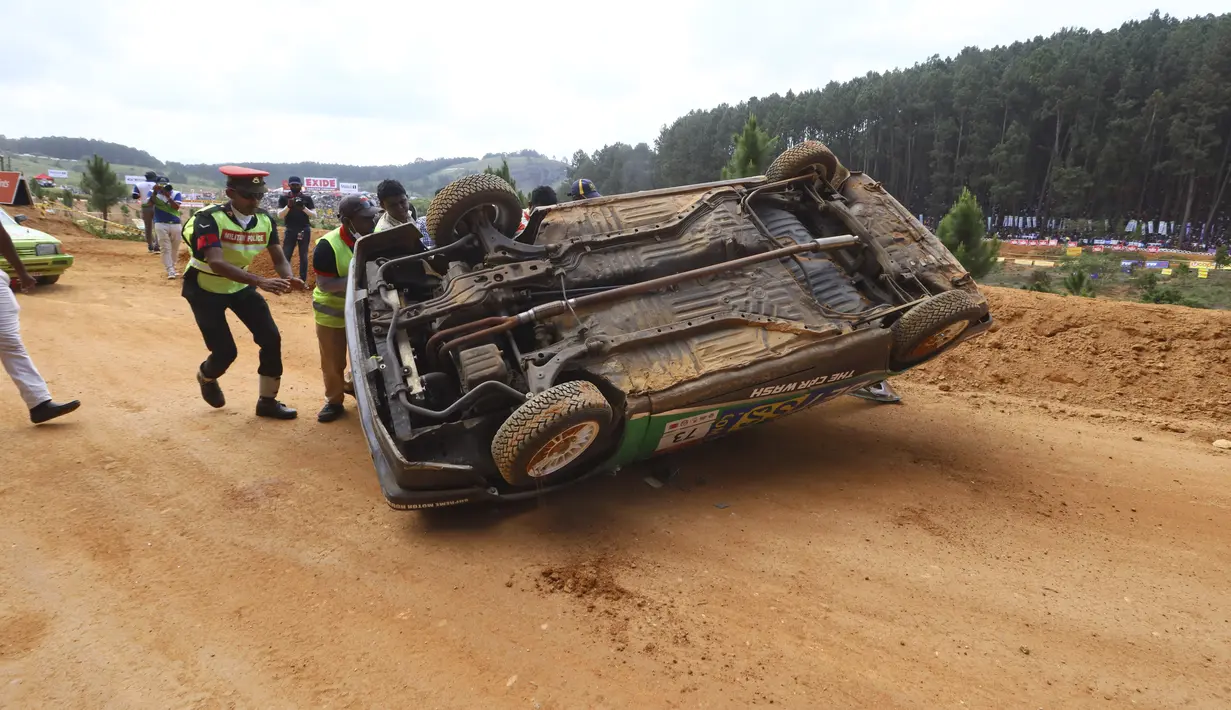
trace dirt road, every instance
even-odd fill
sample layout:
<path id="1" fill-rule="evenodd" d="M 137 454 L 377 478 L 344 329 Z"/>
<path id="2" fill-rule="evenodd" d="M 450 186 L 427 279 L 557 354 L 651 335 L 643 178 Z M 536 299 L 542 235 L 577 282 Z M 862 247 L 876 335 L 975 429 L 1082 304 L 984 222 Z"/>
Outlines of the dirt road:
<path id="1" fill-rule="evenodd" d="M 85 406 L 62 423 L 32 429 L 10 384 L 0 382 L 0 708 L 473 708 L 1170 707 L 1231 707 L 1231 453 L 1212 448 L 1212 439 L 1231 435 L 1226 412 L 1227 315 L 1163 309 L 1159 323 L 1198 328 L 1191 343 L 1165 352 L 1148 334 L 1083 333 L 1081 320 L 1048 336 L 1037 328 L 1073 317 L 1076 301 L 996 291 L 996 311 L 1018 314 L 959 361 L 937 363 L 902 383 L 907 404 L 889 408 L 848 399 L 679 456 L 677 484 L 655 490 L 633 469 L 545 500 L 505 510 L 394 512 L 384 505 L 354 415 L 328 427 L 313 420 L 322 396 L 307 298 L 271 298 L 285 340 L 284 399 L 307 415 L 292 424 L 254 419 L 256 350 L 244 336 L 239 361 L 223 381 L 230 405 L 216 412 L 200 401 L 192 374 L 204 351 L 185 303 L 141 245 L 65 236 L 79 262 L 61 284 L 21 298 L 26 341 L 58 397 L 80 396 Z M 1203 359 L 1192 395 L 1148 384 L 1194 358 Z M 1093 367 L 1080 358 L 1062 363 L 1067 381 L 1047 380 L 1062 343 L 1096 351 Z M 1108 380 L 1107 365 L 1122 368 L 1129 383 Z"/>

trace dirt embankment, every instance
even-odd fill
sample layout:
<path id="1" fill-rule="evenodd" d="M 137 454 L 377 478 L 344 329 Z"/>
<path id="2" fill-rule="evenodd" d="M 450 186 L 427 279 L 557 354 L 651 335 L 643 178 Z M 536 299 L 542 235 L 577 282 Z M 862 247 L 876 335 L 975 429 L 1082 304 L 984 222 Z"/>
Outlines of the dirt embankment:
<path id="1" fill-rule="evenodd" d="M 1227 421 L 1231 419 L 1231 313 L 1170 306 L 1060 296 L 984 286 L 997 324 L 992 332 L 908 374 L 905 378 L 960 390 L 1005 394 L 1097 408 L 1134 411 L 1145 414 Z"/>

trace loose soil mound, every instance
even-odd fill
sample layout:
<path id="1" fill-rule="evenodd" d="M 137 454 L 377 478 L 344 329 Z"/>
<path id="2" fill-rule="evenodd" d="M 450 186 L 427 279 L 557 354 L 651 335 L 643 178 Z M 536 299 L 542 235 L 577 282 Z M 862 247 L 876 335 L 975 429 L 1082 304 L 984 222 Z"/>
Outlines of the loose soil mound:
<path id="1" fill-rule="evenodd" d="M 1180 307 L 1061 296 L 983 286 L 997 323 L 993 331 L 908 374 L 906 378 L 960 389 L 986 391 L 1093 406 L 1225 420 L 1231 417 L 1231 313 Z"/>

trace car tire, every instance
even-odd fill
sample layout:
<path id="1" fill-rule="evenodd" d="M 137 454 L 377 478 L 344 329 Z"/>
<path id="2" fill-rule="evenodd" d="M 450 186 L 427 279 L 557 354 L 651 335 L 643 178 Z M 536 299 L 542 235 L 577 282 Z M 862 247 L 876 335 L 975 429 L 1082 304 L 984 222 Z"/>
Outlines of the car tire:
<path id="1" fill-rule="evenodd" d="M 465 216 L 476 209 L 487 209 L 493 225 L 499 232 L 510 237 L 515 233 L 522 216 L 522 207 L 516 191 L 500 177 L 492 174 L 476 174 L 462 177 L 446 186 L 430 202 L 427 217 L 427 225 L 429 233 L 438 246 L 447 246 L 462 236 L 455 232 Z"/>
<path id="2" fill-rule="evenodd" d="M 492 455 L 504 480 L 514 486 L 523 487 L 554 482 L 566 477 L 583 463 L 596 444 L 606 439 L 614 420 L 612 407 L 595 385 L 584 381 L 571 381 L 556 385 L 536 395 L 518 407 L 500 427 L 491 444 Z"/>
<path id="3" fill-rule="evenodd" d="M 51 285 L 56 283 L 60 280 L 60 275 L 53 275 L 49 276 L 36 276 L 36 282 L 40 285 Z"/>
<path id="4" fill-rule="evenodd" d="M 816 172 L 825 182 L 831 184 L 841 168 L 840 163 L 835 155 L 822 143 L 809 140 L 791 147 L 778 156 L 771 164 L 766 173 L 767 181 L 774 182 L 789 179 Z"/>
<path id="5" fill-rule="evenodd" d="M 937 355 L 958 338 L 968 328 L 983 318 L 987 312 L 987 304 L 978 302 L 966 291 L 952 290 L 941 293 L 916 306 L 905 314 L 892 326 L 893 338 L 889 365 L 891 370 L 900 371 L 919 364 Z"/>

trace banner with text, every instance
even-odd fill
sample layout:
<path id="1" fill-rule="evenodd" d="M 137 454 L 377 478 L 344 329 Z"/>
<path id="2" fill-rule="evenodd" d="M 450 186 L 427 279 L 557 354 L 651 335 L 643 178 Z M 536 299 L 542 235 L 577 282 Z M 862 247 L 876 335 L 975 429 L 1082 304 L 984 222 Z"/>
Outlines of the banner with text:
<path id="1" fill-rule="evenodd" d="M 0 172 L 0 204 L 12 204 L 15 200 L 21 180 L 21 174 L 17 172 Z"/>
<path id="2" fill-rule="evenodd" d="M 333 191 L 338 190 L 338 183 L 337 178 L 305 177 L 303 186 L 304 190 Z"/>
<path id="3" fill-rule="evenodd" d="M 338 188 L 341 193 L 354 194 L 359 192 L 359 185 L 356 183 L 339 183 Z"/>
<path id="4" fill-rule="evenodd" d="M 144 176 L 125 175 L 125 183 L 129 185 L 134 185 L 146 182 Z"/>
<path id="5" fill-rule="evenodd" d="M 63 170 L 49 169 L 46 173 L 48 176 L 54 179 L 65 179 L 69 177 L 69 173 L 67 170 Z"/>

